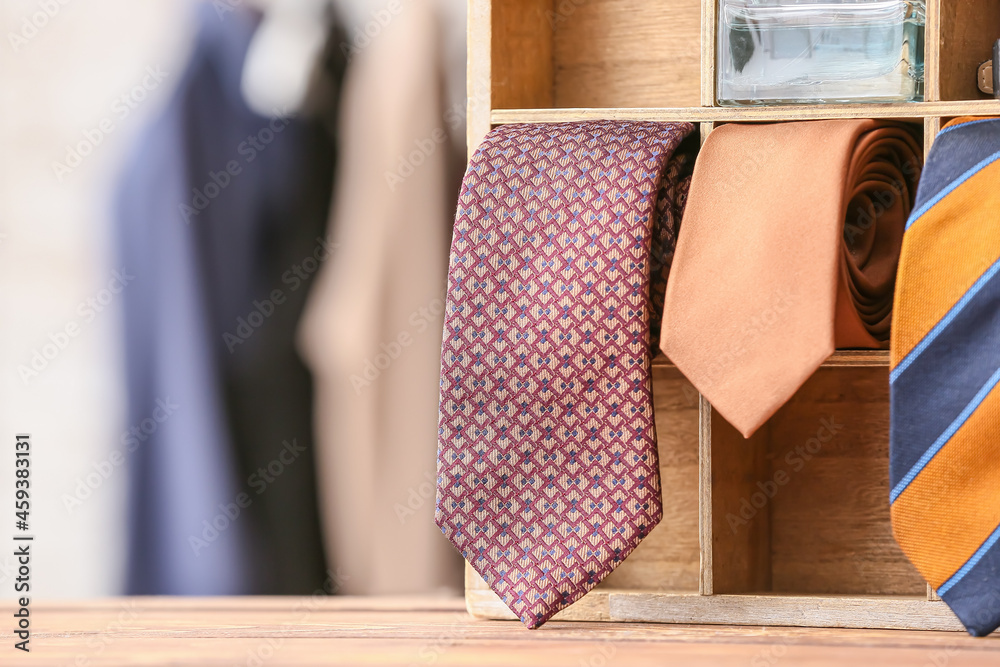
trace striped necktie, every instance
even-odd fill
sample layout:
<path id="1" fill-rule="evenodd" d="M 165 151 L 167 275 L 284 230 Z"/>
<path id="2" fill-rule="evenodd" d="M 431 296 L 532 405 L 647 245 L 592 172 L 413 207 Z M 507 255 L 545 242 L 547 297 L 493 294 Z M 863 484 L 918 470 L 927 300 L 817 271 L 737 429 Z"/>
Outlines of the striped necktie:
<path id="1" fill-rule="evenodd" d="M 1000 119 L 959 118 L 944 126 L 931 149 L 921 178 L 915 208 L 907 223 L 898 277 L 892 333 L 890 480 L 891 516 L 896 539 L 914 565 L 975 637 L 988 634 L 1000 625 L 1000 386 L 1000 161 Z"/>
<path id="2" fill-rule="evenodd" d="M 659 324 L 664 288 L 692 162 L 685 152 L 674 152 L 694 127 L 687 123 L 621 123 L 601 122 L 502 126 L 490 132 L 469 163 L 459 200 L 451 254 L 442 356 L 436 522 L 446 536 L 525 625 L 532 629 L 585 594 L 621 563 L 658 522 L 662 512 L 650 376 L 650 330 Z"/>

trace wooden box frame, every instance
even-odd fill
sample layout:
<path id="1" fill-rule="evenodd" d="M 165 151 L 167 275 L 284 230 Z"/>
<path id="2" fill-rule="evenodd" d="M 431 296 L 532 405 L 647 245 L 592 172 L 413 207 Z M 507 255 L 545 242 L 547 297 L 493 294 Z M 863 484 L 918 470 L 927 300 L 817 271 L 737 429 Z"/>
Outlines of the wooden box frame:
<path id="1" fill-rule="evenodd" d="M 614 574 L 555 619 L 752 625 L 961 630 L 961 624 L 912 568 L 892 538 L 888 506 L 888 352 L 838 351 L 756 435 L 744 441 L 662 356 L 653 360 L 653 381 L 664 504 L 664 520 Z M 717 0 L 469 0 L 468 143 L 470 155 L 492 126 L 508 123 L 573 121 L 586 119 L 685 120 L 700 123 L 702 141 L 717 123 L 867 117 L 892 118 L 923 125 L 925 152 L 946 119 L 962 115 L 1000 115 L 1000 102 L 986 98 L 976 89 L 976 67 L 990 56 L 1000 18 L 1000 0 L 927 0 L 924 102 L 897 104 L 719 107 L 715 103 L 715 33 Z M 465 599 L 471 615 L 484 618 L 515 618 L 468 564 Z"/>

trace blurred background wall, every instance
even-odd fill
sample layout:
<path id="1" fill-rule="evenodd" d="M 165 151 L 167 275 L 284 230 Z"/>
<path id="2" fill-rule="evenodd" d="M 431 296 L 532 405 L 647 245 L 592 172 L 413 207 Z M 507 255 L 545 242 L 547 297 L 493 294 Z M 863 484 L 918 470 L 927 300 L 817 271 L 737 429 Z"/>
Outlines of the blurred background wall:
<path id="1" fill-rule="evenodd" d="M 123 348 L 123 289 L 128 291 L 129 267 L 124 270 L 114 244 L 113 203 L 126 161 L 141 136 L 165 109 L 190 57 L 196 26 L 193 0 L 5 0 L 0 11 L 0 211 L 0 438 L 12 440 L 15 433 L 30 432 L 34 438 L 31 532 L 37 536 L 33 590 L 39 597 L 91 597 L 124 593 L 129 554 L 129 456 L 122 456 L 130 437 Z M 367 76 L 379 77 L 378 82 L 351 82 L 351 68 L 370 59 L 386 61 L 390 39 L 414 39 L 405 22 L 421 22 L 419 30 L 435 31 L 435 67 L 441 70 L 441 86 L 423 93 L 435 97 L 438 116 L 427 125 L 400 124 L 387 153 L 391 165 L 399 166 L 392 146 L 418 145 L 429 129 L 447 133 L 449 144 L 442 151 L 447 175 L 439 183 L 440 237 L 446 246 L 464 151 L 464 1 L 401 0 L 390 25 L 373 26 L 389 4 L 383 0 L 336 0 L 335 9 L 351 62 L 345 85 L 379 90 L 394 89 L 393 72 L 369 63 Z M 375 488 L 358 503 L 380 503 L 384 525 L 401 530 L 392 549 L 412 538 L 405 531 L 411 520 L 433 532 L 433 498 L 427 501 L 420 480 L 432 473 L 435 430 L 419 434 L 417 479 L 397 488 Z M 330 573 L 343 567 L 331 554 L 352 550 L 332 535 L 330 503 L 338 496 L 318 451 L 319 493 Z M 392 579 L 370 572 L 342 572 L 344 581 L 333 588 L 368 593 L 425 592 Z M 385 289 L 374 292 L 381 323 L 402 315 L 404 323 L 421 305 L 387 298 Z M 425 579 L 435 592 L 456 592 L 459 584 L 457 561 L 442 549 L 447 565 Z M 388 195 L 384 164 L 366 170 L 370 192 Z M 0 596 L 11 596 L 12 556 L 0 555 Z M 272 3 L 217 0 L 240 11 L 267 10 Z M 435 396 L 424 401 L 420 421 L 433 427 Z M 12 476 L 0 474 L 0 500 L 13 497 Z M 376 431 L 392 421 L 383 408 L 374 408 Z M 373 450 L 370 461 L 389 470 L 397 464 Z M 369 535 L 356 553 L 363 562 L 372 548 Z M 315 324 L 312 345 L 322 347 L 323 325 Z M 362 446 L 379 448 L 379 436 L 368 435 Z M 335 214 L 331 216 L 330 238 L 339 238 Z M 310 303 L 309 307 L 321 321 L 323 305 Z M 407 117 L 397 111 L 381 115 L 391 121 Z M 337 178 L 353 168 L 342 158 Z M 422 364 L 436 365 L 423 345 Z M 318 433 L 327 408 L 317 407 Z M 425 500 L 410 507 L 412 490 Z M 309 332 L 301 332 L 302 347 L 308 347 Z M 321 275 L 319 285 L 338 278 Z"/>

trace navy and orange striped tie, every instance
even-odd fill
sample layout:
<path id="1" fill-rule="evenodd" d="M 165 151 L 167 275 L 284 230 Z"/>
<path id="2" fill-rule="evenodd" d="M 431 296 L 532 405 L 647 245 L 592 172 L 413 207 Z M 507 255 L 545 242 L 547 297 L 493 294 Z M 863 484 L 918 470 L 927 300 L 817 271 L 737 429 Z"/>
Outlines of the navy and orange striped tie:
<path id="1" fill-rule="evenodd" d="M 897 282 L 892 333 L 890 480 L 891 515 L 895 536 L 906 555 L 973 635 L 984 636 L 1000 626 L 1000 118 L 959 118 L 947 124 L 938 135 L 924 168 L 913 213 L 907 224 Z"/>

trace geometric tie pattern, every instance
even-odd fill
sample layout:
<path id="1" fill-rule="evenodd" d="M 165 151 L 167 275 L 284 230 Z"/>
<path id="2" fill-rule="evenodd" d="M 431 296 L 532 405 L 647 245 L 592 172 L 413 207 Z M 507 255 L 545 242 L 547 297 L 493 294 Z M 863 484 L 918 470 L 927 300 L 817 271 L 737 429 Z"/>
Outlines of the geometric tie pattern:
<path id="1" fill-rule="evenodd" d="M 491 131 L 471 159 L 460 191 L 451 252 L 442 350 L 436 524 L 526 627 L 535 628 L 589 591 L 625 559 L 660 520 L 662 512 L 650 376 L 650 325 L 659 323 L 663 294 L 693 161 L 694 142 L 681 143 L 695 129 L 690 123 L 600 122 L 506 125 Z"/>
<path id="2" fill-rule="evenodd" d="M 989 634 L 1000 625 L 1000 119 L 959 118 L 944 126 L 931 147 L 921 179 L 915 208 L 907 223 L 896 289 L 891 352 L 890 502 L 895 537 L 913 564 L 975 637 Z"/>

